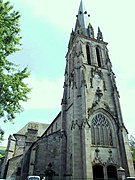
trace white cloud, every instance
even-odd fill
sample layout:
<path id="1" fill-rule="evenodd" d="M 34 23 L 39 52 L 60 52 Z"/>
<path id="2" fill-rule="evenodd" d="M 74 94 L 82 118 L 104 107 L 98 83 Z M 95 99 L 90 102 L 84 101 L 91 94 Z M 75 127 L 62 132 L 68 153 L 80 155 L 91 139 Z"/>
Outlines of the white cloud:
<path id="1" fill-rule="evenodd" d="M 63 79 L 50 80 L 46 78 L 39 80 L 33 77 L 30 77 L 27 82 L 29 85 L 29 87 L 32 87 L 32 90 L 30 94 L 29 93 L 29 98 L 30 98 L 26 103 L 22 103 L 22 106 L 26 109 L 54 109 L 60 107 L 63 91 Z"/>

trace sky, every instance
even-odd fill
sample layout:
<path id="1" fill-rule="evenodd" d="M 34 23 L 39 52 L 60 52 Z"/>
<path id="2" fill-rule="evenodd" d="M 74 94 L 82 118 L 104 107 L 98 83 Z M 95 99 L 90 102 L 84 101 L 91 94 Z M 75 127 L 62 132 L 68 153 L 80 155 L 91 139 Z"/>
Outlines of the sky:
<path id="1" fill-rule="evenodd" d="M 74 29 L 76 18 L 78 11 L 80 0 L 10 0 L 11 4 L 13 5 L 15 10 L 19 11 L 21 15 L 20 24 L 22 39 L 22 44 L 21 51 L 14 54 L 11 58 L 12 61 L 20 65 L 20 68 L 27 66 L 31 72 L 30 76 L 27 80 L 28 85 L 32 88 L 28 102 L 22 104 L 24 108 L 24 112 L 17 114 L 14 123 L 1 123 L 0 126 L 5 132 L 5 141 L 0 145 L 6 145 L 8 136 L 17 132 L 30 121 L 46 123 L 51 123 L 61 109 L 61 102 L 63 91 L 64 72 L 66 61 L 65 57 L 69 39 L 72 28 Z M 120 102 L 124 123 L 130 135 L 135 136 L 134 104 L 135 82 L 135 57 L 134 53 L 135 31 L 135 20 L 134 22 L 135 13 L 134 9 L 135 5 L 135 0 L 115 0 L 111 1 L 105 0 L 83 0 L 86 8 L 90 16 L 90 21 L 94 29 L 96 36 L 98 27 L 99 26 L 103 34 L 104 40 L 109 43 L 108 45 L 109 55 L 113 66 L 113 70 L 116 76 L 116 81 L 120 96 Z"/>

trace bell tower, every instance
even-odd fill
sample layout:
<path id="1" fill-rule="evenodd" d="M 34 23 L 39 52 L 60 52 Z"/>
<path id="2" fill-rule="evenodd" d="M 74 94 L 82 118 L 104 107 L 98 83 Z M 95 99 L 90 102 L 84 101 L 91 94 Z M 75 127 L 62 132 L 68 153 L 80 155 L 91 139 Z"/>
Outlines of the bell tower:
<path id="1" fill-rule="evenodd" d="M 62 147 L 66 152 L 62 159 L 65 165 L 61 173 L 71 176 L 78 179 L 99 179 L 97 178 L 106 179 L 122 179 L 125 173 L 128 176 L 134 176 L 134 171 L 130 149 L 128 143 L 127 130 L 124 125 L 121 110 L 119 99 L 120 98 L 115 79 L 115 75 L 112 69 L 112 65 L 109 56 L 107 46 L 108 43 L 104 41 L 102 32 L 98 26 L 97 36 L 95 37 L 93 28 L 90 22 L 90 16 L 81 0 L 76 21 L 75 28 L 71 33 L 66 56 L 66 62 L 65 75 L 64 90 L 62 102 L 62 128 L 66 135 L 66 142 L 64 139 Z"/>

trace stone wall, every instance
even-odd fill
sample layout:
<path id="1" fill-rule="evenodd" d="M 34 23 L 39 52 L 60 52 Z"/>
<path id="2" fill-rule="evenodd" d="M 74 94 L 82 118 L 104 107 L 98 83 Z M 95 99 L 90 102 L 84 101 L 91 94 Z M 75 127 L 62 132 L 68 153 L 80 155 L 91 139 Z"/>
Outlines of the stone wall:
<path id="1" fill-rule="evenodd" d="M 36 153 L 35 154 L 35 159 L 33 171 L 33 174 L 36 175 L 44 176 L 44 172 L 46 169 L 49 163 L 53 164 L 52 165 L 52 169 L 57 173 L 55 174 L 59 174 L 60 160 L 60 131 L 55 132 L 47 136 L 43 137 L 39 140 L 37 142 L 34 148 L 35 148 Z M 31 160 L 33 159 L 31 156 Z"/>
<path id="2" fill-rule="evenodd" d="M 37 139 L 41 137 L 41 136 L 45 131 L 48 126 L 48 124 L 39 123 L 33 122 L 28 122 L 30 123 L 26 124 L 23 128 L 13 135 L 9 137 L 7 146 L 6 153 L 2 167 L 1 172 L 1 177 L 4 178 L 12 176 L 16 176 L 16 173 L 18 173 L 18 176 L 24 176 L 28 174 L 27 170 L 24 167 L 26 167 L 22 164 L 27 164 L 27 169 L 29 169 L 29 164 L 30 154 L 28 154 L 29 152 L 30 147 Z M 23 170 L 22 168 L 23 167 Z"/>
<path id="3" fill-rule="evenodd" d="M 13 158 L 8 161 L 8 167 L 9 167 L 11 168 L 8 168 L 7 175 L 6 174 L 7 179 L 9 177 L 16 177 L 17 168 L 19 165 L 21 161 L 22 157 L 21 155 L 19 156 L 17 156 Z"/>

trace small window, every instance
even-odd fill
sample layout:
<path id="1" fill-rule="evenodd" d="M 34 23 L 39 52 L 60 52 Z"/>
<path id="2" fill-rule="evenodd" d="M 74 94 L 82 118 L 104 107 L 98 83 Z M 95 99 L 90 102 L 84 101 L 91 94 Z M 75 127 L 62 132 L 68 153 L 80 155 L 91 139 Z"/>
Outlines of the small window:
<path id="1" fill-rule="evenodd" d="M 101 67 L 101 59 L 100 52 L 98 47 L 96 47 L 96 51 L 97 59 L 98 66 Z"/>
<path id="2" fill-rule="evenodd" d="M 86 45 L 86 49 L 87 59 L 88 64 L 91 65 L 91 63 L 90 50 L 89 45 Z"/>

